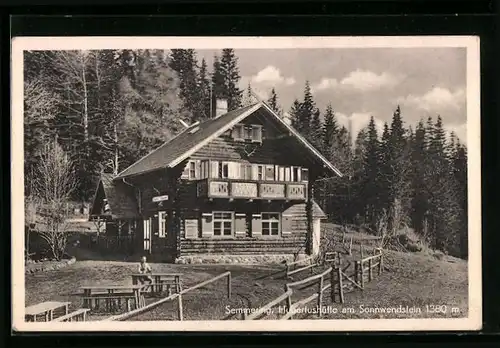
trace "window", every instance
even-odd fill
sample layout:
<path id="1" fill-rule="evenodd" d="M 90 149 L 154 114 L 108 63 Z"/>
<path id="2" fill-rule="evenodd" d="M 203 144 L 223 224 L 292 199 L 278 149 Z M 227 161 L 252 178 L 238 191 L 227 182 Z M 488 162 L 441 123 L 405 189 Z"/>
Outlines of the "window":
<path id="1" fill-rule="evenodd" d="M 159 237 L 162 238 L 166 237 L 167 225 L 167 216 L 166 212 L 162 211 L 158 213 L 158 223 Z"/>
<path id="2" fill-rule="evenodd" d="M 279 174 L 277 180 L 280 181 L 284 181 L 285 179 L 285 167 L 281 167 L 280 165 L 279 170 Z"/>
<path id="3" fill-rule="evenodd" d="M 308 181 L 309 176 L 308 173 L 308 169 L 304 168 L 303 168 L 301 172 L 301 180 L 304 181 Z"/>
<path id="4" fill-rule="evenodd" d="M 213 235 L 221 237 L 222 236 L 231 236 L 233 233 L 233 212 L 213 212 Z"/>
<path id="5" fill-rule="evenodd" d="M 203 179 L 208 178 L 209 174 L 209 161 L 207 160 L 205 160 L 201 162 L 201 174 L 200 179 Z"/>
<path id="6" fill-rule="evenodd" d="M 265 236 L 277 236 L 279 235 L 280 225 L 280 214 L 278 213 L 262 213 L 262 235 Z"/>
<path id="7" fill-rule="evenodd" d="M 227 162 L 219 162 L 218 174 L 218 178 L 228 178 L 229 176 L 229 163 Z"/>
<path id="8" fill-rule="evenodd" d="M 263 167 L 262 165 L 258 165 L 257 168 L 257 180 L 262 180 L 264 179 L 263 174 Z"/>
<path id="9" fill-rule="evenodd" d="M 252 166 L 247 164 L 241 164 L 240 171 L 240 178 L 243 179 L 248 180 L 252 180 Z"/>
<path id="10" fill-rule="evenodd" d="M 265 179 L 271 181 L 275 180 L 275 173 L 274 166 L 266 166 L 266 172 Z"/>
<path id="11" fill-rule="evenodd" d="M 251 125 L 239 124 L 234 127 L 233 134 L 233 138 L 236 140 L 240 140 L 256 142 L 262 142 L 262 125 Z"/>
<path id="12" fill-rule="evenodd" d="M 291 176 L 292 174 L 291 181 L 296 182 L 300 181 L 300 168 L 298 167 L 292 167 L 292 171 Z"/>
<path id="13" fill-rule="evenodd" d="M 196 163 L 194 161 L 190 161 L 189 164 L 189 179 L 195 179 L 196 177 Z"/>

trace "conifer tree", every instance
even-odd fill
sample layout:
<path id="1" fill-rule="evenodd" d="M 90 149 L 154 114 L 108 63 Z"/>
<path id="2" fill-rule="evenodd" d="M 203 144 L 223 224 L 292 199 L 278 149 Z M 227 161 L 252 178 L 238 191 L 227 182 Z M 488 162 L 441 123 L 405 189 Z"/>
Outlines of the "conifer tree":
<path id="1" fill-rule="evenodd" d="M 280 116 L 282 116 L 283 111 L 282 110 L 281 106 L 279 105 L 278 98 L 277 94 L 274 87 L 271 90 L 270 95 L 267 101 L 268 106 Z"/>
<path id="2" fill-rule="evenodd" d="M 255 98 L 253 95 L 251 85 L 249 82 L 248 85 L 244 93 L 242 100 L 242 106 L 247 106 L 251 105 L 255 102 Z"/>
<path id="3" fill-rule="evenodd" d="M 304 91 L 304 98 L 300 105 L 300 109 L 298 115 L 298 124 L 297 124 L 299 132 L 308 139 L 310 138 L 311 132 L 310 128 L 312 123 L 312 119 L 316 109 L 315 103 L 313 99 L 310 86 L 309 81 L 306 81 Z"/>
<path id="4" fill-rule="evenodd" d="M 335 150 L 336 142 L 338 134 L 339 129 L 334 113 L 332 106 L 329 104 L 326 109 L 324 119 L 323 130 L 321 138 L 322 140 L 322 148 L 323 152 L 327 159 L 332 160 L 333 153 Z"/>
<path id="5" fill-rule="evenodd" d="M 233 110 L 241 106 L 242 98 L 242 92 L 239 88 L 239 81 L 241 77 L 239 73 L 238 63 L 238 59 L 233 49 L 226 48 L 222 50 L 221 58 L 220 62 L 220 66 L 224 81 L 224 90 L 222 96 L 228 99 L 228 109 Z"/>
<path id="6" fill-rule="evenodd" d="M 300 120 L 301 104 L 298 100 L 299 99 L 295 99 L 290 110 L 290 114 L 291 124 L 293 128 L 300 132 L 301 126 Z"/>
<path id="7" fill-rule="evenodd" d="M 319 109 L 316 108 L 313 113 L 313 114 L 309 131 L 309 139 L 308 139 L 318 150 L 323 151 L 322 148 L 322 125 L 320 117 L 320 113 Z"/>
<path id="8" fill-rule="evenodd" d="M 210 117 L 211 93 L 211 84 L 208 71 L 206 60 L 203 58 L 199 69 L 198 80 L 199 99 L 201 103 L 200 112 L 200 121 L 206 120 Z"/>
<path id="9" fill-rule="evenodd" d="M 366 214 L 371 228 L 375 231 L 376 222 L 380 208 L 379 187 L 379 182 L 378 177 L 380 161 L 380 146 L 378 138 L 377 131 L 375 124 L 374 117 L 372 116 L 367 128 L 367 134 L 366 149 L 364 161 L 363 186 L 363 199 L 365 203 Z"/>
<path id="10" fill-rule="evenodd" d="M 194 49 L 173 49 L 170 58 L 170 67 L 178 74 L 180 82 L 180 96 L 184 103 L 184 107 L 189 110 L 192 115 L 190 122 L 194 122 L 200 120 L 203 116 L 203 103 L 200 103 L 201 92 L 198 86 L 197 64 L 196 53 Z M 149 53 L 148 59 L 151 61 L 147 67 L 153 70 L 158 70 L 154 63 L 159 61 L 155 58 L 151 58 Z"/>

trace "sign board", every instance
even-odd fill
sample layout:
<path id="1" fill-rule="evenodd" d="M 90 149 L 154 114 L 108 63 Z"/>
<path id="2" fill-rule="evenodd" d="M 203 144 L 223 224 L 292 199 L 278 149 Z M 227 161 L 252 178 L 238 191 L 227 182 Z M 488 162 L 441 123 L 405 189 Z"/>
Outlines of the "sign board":
<path id="1" fill-rule="evenodd" d="M 155 202 L 159 202 L 164 201 L 169 199 L 169 196 L 167 195 L 163 195 L 161 196 L 157 196 L 152 198 L 152 201 Z"/>
<path id="2" fill-rule="evenodd" d="M 199 229 L 198 230 L 199 223 L 198 219 L 186 219 L 185 222 L 185 237 L 188 238 L 197 238 Z"/>

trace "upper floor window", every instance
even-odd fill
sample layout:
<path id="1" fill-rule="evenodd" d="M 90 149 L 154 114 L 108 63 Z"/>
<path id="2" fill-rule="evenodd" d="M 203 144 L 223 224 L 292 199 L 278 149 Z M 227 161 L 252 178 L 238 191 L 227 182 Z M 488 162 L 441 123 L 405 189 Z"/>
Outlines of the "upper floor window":
<path id="1" fill-rule="evenodd" d="M 233 132 L 233 137 L 235 140 L 244 141 L 258 142 L 262 142 L 262 125 L 253 125 L 239 124 L 234 127 Z"/>
<path id="2" fill-rule="evenodd" d="M 189 163 L 189 178 L 191 179 L 195 179 L 196 177 L 196 162 L 192 161 L 190 162 Z"/>

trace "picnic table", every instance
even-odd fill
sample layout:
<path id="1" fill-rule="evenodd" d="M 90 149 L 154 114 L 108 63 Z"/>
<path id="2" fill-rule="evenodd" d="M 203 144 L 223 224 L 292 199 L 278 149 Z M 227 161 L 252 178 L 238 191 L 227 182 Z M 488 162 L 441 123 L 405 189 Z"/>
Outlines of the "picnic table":
<path id="1" fill-rule="evenodd" d="M 139 280 L 144 277 L 148 276 L 152 278 L 153 282 L 149 284 L 145 284 L 146 287 L 145 290 L 150 292 L 154 295 L 157 295 L 161 293 L 165 290 L 167 290 L 169 296 L 171 293 L 171 287 L 172 285 L 177 293 L 181 292 L 181 286 L 182 288 L 181 279 L 182 274 L 178 273 L 154 273 L 141 274 L 137 273 L 131 275 L 132 278 L 132 282 L 134 285 L 139 284 Z"/>
<path id="2" fill-rule="evenodd" d="M 144 296 L 141 290 L 144 288 L 144 285 L 133 285 L 114 284 L 110 285 L 84 286 L 80 288 L 83 290 L 83 307 L 86 308 L 99 310 L 100 306 L 100 301 L 105 300 L 105 307 L 106 311 L 114 311 L 120 308 L 122 300 L 127 303 L 127 310 L 131 310 L 131 301 L 134 301 L 134 309 L 143 307 L 145 304 Z"/>
<path id="3" fill-rule="evenodd" d="M 67 315 L 69 307 L 70 302 L 47 301 L 49 302 L 44 302 L 34 305 L 25 308 L 25 317 L 26 321 L 32 321 L 36 322 L 38 317 L 42 316 L 45 321 L 52 321 L 54 318 L 54 313 L 55 311 L 64 309 L 64 315 Z"/>

